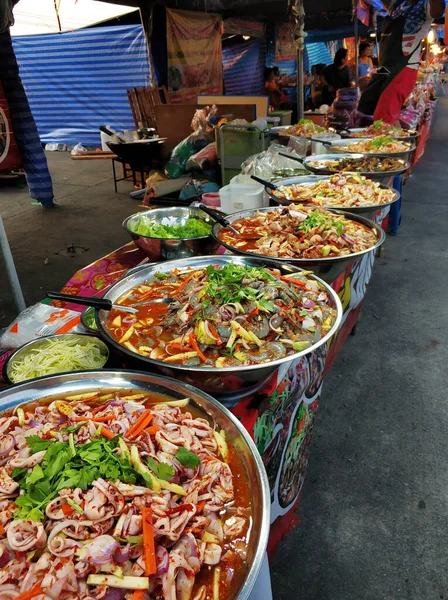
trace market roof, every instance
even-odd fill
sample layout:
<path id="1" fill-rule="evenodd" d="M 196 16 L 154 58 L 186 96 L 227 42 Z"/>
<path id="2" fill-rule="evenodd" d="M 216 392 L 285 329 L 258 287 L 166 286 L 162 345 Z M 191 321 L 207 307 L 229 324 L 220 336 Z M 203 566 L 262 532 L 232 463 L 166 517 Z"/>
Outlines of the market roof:
<path id="1" fill-rule="evenodd" d="M 11 35 L 16 36 L 57 33 L 61 31 L 71 31 L 109 20 L 128 13 L 134 11 L 136 7 L 131 5 L 127 0 L 111 3 L 101 3 L 90 0 L 60 0 L 58 4 L 59 23 L 56 12 L 54 0 L 21 0 L 13 9 L 15 22 L 11 29 Z"/>
<path id="2" fill-rule="evenodd" d="M 160 0 L 156 4 L 162 4 L 168 7 L 187 10 L 192 10 L 204 12 L 219 12 L 226 16 L 249 16 L 267 19 L 270 21 L 281 20 L 287 15 L 289 0 Z M 304 5 L 306 17 L 306 29 L 323 30 L 335 29 L 351 23 L 352 19 L 352 0 L 304 0 Z M 129 6 L 150 5 L 156 3 L 152 0 L 114 0 L 96 0 L 115 4 L 119 2 Z"/>

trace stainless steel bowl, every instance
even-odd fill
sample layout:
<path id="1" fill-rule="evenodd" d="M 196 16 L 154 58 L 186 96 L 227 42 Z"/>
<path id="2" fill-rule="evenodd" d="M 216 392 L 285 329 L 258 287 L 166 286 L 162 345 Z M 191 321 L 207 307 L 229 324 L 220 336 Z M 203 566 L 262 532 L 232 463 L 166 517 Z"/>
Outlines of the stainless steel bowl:
<path id="1" fill-rule="evenodd" d="M 65 339 L 68 338 L 72 339 L 77 338 L 76 340 L 80 345 L 84 345 L 88 342 L 96 341 L 95 342 L 104 356 L 103 366 L 106 364 L 109 358 L 109 350 L 106 344 L 99 337 L 89 334 L 78 334 L 71 333 L 67 334 L 56 334 L 37 339 L 32 340 L 18 348 L 9 358 L 5 364 L 3 370 L 3 375 L 8 382 L 12 384 L 18 383 L 11 378 L 11 371 L 12 367 L 17 360 L 25 358 L 31 352 L 37 350 L 45 344 L 47 340 Z M 34 381 L 37 378 L 35 378 L 27 381 Z M 78 372 L 74 370 L 70 372 Z"/>
<path id="2" fill-rule="evenodd" d="M 341 148 L 347 148 L 347 152 L 349 152 L 349 147 L 354 144 L 360 142 L 369 141 L 373 138 L 353 138 L 349 139 L 345 139 L 337 140 L 334 142 L 328 142 L 323 144 L 328 150 L 328 152 L 332 153 L 341 154 Z M 397 152 L 362 152 L 364 153 L 357 152 L 357 154 L 361 154 L 367 156 L 392 157 L 402 157 L 409 159 L 410 155 L 415 149 L 415 144 L 409 141 L 409 150 Z"/>
<path id="3" fill-rule="evenodd" d="M 230 594 L 230 600 L 248 600 L 260 570 L 268 541 L 270 524 L 270 499 L 269 484 L 262 460 L 248 432 L 232 414 L 218 402 L 206 394 L 192 387 L 168 378 L 132 371 L 90 371 L 90 372 L 52 376 L 19 385 L 0 392 L 0 406 L 3 411 L 12 409 L 19 404 L 43 400 L 48 398 L 81 393 L 94 390 L 101 390 L 160 393 L 174 399 L 190 398 L 191 405 L 205 418 L 213 420 L 225 431 L 228 438 L 237 450 L 247 475 L 247 487 L 250 491 L 253 523 L 247 549 L 247 567 L 245 571 L 235 576 Z"/>
<path id="4" fill-rule="evenodd" d="M 132 227 L 138 220 L 140 216 L 146 216 L 156 223 L 161 224 L 163 219 L 170 218 L 170 224 L 179 224 L 184 225 L 188 219 L 194 217 L 202 220 L 212 225 L 214 220 L 200 209 L 195 207 L 174 207 L 172 208 L 164 208 L 139 212 L 132 215 L 123 221 L 123 226 L 143 253 L 153 261 L 160 261 L 180 259 L 196 256 L 214 254 L 220 246 L 211 235 L 196 238 L 184 239 L 169 239 L 155 238 L 138 234 L 133 231 Z"/>
<path id="5" fill-rule="evenodd" d="M 197 367 L 172 364 L 168 365 L 160 361 L 145 357 L 122 346 L 111 336 L 107 325 L 108 313 L 102 310 L 96 312 L 96 320 L 100 333 L 108 343 L 121 352 L 135 359 L 148 368 L 155 368 L 163 373 L 186 382 L 210 393 L 224 395 L 228 394 L 233 395 L 238 391 L 251 390 L 263 380 L 268 379 L 280 365 L 310 353 L 331 339 L 339 327 L 342 317 L 342 309 L 340 301 L 336 293 L 326 284 L 318 278 L 314 277 L 330 296 L 333 306 L 337 312 L 336 320 L 331 330 L 317 343 L 302 351 L 287 357 L 270 362 L 257 365 L 236 367 L 229 369 L 213 367 Z M 214 265 L 235 264 L 256 266 L 269 265 L 269 259 L 252 255 L 245 256 L 221 255 L 194 258 L 161 263 L 157 265 L 143 266 L 129 275 L 125 276 L 109 288 L 104 297 L 113 301 L 117 300 L 131 288 L 152 279 L 156 272 L 168 272 L 175 268 L 184 269 L 191 267 L 205 267 L 210 264 Z M 285 263 L 285 271 L 291 273 Z"/>
<path id="6" fill-rule="evenodd" d="M 419 137 L 420 133 L 415 130 L 409 130 L 409 134 L 411 134 L 407 136 L 391 135 L 388 136 L 398 141 L 415 141 Z M 352 128 L 345 131 L 342 131 L 341 134 L 343 138 L 353 138 L 353 134 L 367 131 L 366 128 Z M 374 135 L 369 137 L 375 137 Z"/>
<path id="7" fill-rule="evenodd" d="M 328 210 L 335 209 L 352 214 L 361 215 L 368 219 L 373 218 L 376 213 L 384 208 L 389 207 L 400 199 L 400 193 L 389 186 L 383 184 L 379 184 L 382 189 L 390 189 L 393 193 L 393 198 L 390 203 L 380 204 L 375 204 L 359 207 L 353 206 L 349 207 L 339 206 L 322 206 Z M 297 177 L 280 180 L 275 182 L 277 187 L 293 185 L 311 185 L 319 181 L 328 180 L 331 176 L 310 176 L 306 177 Z M 266 187 L 265 190 L 272 200 L 281 205 L 289 205 L 295 202 L 301 203 L 307 206 L 316 206 L 311 203 L 289 200 L 280 198 L 274 195 L 273 191 Z"/>
<path id="8" fill-rule="evenodd" d="M 365 158 L 366 154 L 350 153 L 339 154 L 337 153 L 331 153 L 333 154 L 313 155 L 305 158 L 303 164 L 308 170 L 317 175 L 327 175 L 340 172 L 339 171 L 330 167 L 325 166 L 326 161 L 330 161 L 339 160 L 347 158 L 352 159 L 361 159 Z M 369 179 L 376 180 L 383 180 L 389 177 L 393 177 L 405 173 L 410 167 L 410 163 L 406 160 L 401 158 L 397 158 L 403 166 L 399 169 L 391 171 L 380 171 L 376 172 L 362 171 L 353 171 Z M 315 162 L 321 163 L 323 166 L 313 166 Z"/>
<path id="9" fill-rule="evenodd" d="M 313 271 L 315 275 L 319 277 L 328 284 L 334 282 L 339 275 L 347 268 L 351 261 L 371 252 L 373 252 L 384 243 L 386 236 L 384 231 L 373 222 L 359 215 L 334 209 L 328 209 L 334 213 L 343 216 L 348 219 L 361 223 L 374 231 L 377 239 L 376 243 L 369 249 L 346 256 L 316 259 L 264 257 L 265 260 L 274 260 L 278 263 L 293 265 L 304 269 Z M 238 212 L 227 216 L 227 220 L 231 223 L 243 218 L 250 217 L 258 212 L 279 211 L 283 210 L 283 207 L 268 207 L 270 208 L 257 209 Z M 221 242 L 224 247 L 236 254 L 246 257 L 263 257 L 263 255 L 248 252 Z M 216 223 L 212 231 L 213 234 L 217 240 L 219 233 L 223 227 Z"/>

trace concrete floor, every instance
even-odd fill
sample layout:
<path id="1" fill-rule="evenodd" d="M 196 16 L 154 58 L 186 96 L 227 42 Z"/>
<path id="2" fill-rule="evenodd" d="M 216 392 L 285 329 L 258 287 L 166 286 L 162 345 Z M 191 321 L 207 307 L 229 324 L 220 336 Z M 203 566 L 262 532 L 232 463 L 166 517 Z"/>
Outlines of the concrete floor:
<path id="1" fill-rule="evenodd" d="M 398 237 L 388 239 L 381 259 L 377 263 L 357 336 L 349 339 L 327 380 L 324 391 L 299 513 L 303 522 L 282 544 L 272 566 L 274 600 L 448 600 L 448 520 L 448 469 L 448 408 L 446 403 L 448 315 L 444 309 L 448 293 L 447 240 L 448 206 L 444 196 L 448 181 L 448 98 L 442 98 L 426 154 L 404 189 L 403 221 Z M 45 289 L 59 290 L 74 271 L 128 241 L 119 223 L 138 208 L 138 203 L 127 197 L 132 185 L 120 183 L 121 194 L 114 194 L 109 161 L 71 161 L 66 153 L 53 153 L 48 156 L 59 208 L 51 212 L 30 206 L 27 191 L 0 187 L 0 206 L 27 303 L 39 301 Z M 0 264 L 0 328 L 11 321 L 15 313 L 3 268 Z M 72 257 L 65 250 L 70 243 L 79 249 Z"/>

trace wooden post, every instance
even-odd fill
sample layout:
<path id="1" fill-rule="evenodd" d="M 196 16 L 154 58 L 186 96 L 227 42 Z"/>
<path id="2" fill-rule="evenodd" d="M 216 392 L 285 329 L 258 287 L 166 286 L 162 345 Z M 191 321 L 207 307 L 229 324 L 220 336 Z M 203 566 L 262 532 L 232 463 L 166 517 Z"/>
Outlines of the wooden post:
<path id="1" fill-rule="evenodd" d="M 151 88 L 156 88 L 157 84 L 154 78 L 154 73 L 155 71 L 152 59 L 151 48 L 151 42 L 153 23 L 153 5 L 149 6 L 146 4 L 141 4 L 139 10 L 140 16 L 144 31 L 147 44 L 148 59 L 150 70 L 149 83 Z"/>

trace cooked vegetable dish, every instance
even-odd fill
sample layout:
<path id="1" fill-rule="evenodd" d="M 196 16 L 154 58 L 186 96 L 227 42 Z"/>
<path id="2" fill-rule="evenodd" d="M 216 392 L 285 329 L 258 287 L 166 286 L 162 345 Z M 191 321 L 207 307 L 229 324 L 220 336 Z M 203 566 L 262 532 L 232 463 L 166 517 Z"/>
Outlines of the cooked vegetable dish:
<path id="1" fill-rule="evenodd" d="M 304 136 L 309 137 L 317 134 L 326 132 L 327 130 L 323 127 L 316 124 L 310 119 L 301 119 L 298 124 L 282 129 L 278 132 L 282 135 L 295 136 Z"/>
<path id="2" fill-rule="evenodd" d="M 358 222 L 326 210 L 291 204 L 283 209 L 259 212 L 249 217 L 233 221 L 232 226 L 239 231 L 239 236 L 224 227 L 219 233 L 219 238 L 226 244 L 234 249 L 279 258 L 319 259 L 333 257 L 346 256 L 369 249 L 376 244 L 377 239 L 375 231 Z"/>
<path id="3" fill-rule="evenodd" d="M 252 365 L 274 361 L 304 350 L 325 336 L 335 321 L 336 313 L 330 297 L 318 283 L 300 272 L 284 278 L 277 270 L 230 264 L 156 274 L 154 281 L 134 287 L 119 302 L 140 309 L 134 318 L 122 318 L 119 312 L 112 310 L 109 317 L 108 328 L 112 336 L 129 350 L 144 356 L 170 364 L 193 366 L 228 368 Z M 172 299 L 171 305 L 153 302 L 164 297 Z"/>
<path id="4" fill-rule="evenodd" d="M 319 206 L 332 207 L 361 207 L 386 204 L 390 203 L 394 197 L 394 190 L 387 188 L 381 188 L 380 184 L 367 179 L 363 176 L 355 174 L 334 174 L 330 178 L 313 183 L 295 184 L 287 186 L 281 186 L 272 194 L 279 198 L 308 203 Z"/>
<path id="5" fill-rule="evenodd" d="M 157 223 L 146 215 L 140 215 L 137 223 L 128 225 L 130 230 L 139 235 L 155 238 L 172 239 L 189 239 L 203 237 L 211 234 L 212 224 L 198 218 L 193 217 L 187 220 L 184 225 L 178 224 L 170 224 L 171 218 L 165 217 L 166 223 Z"/>
<path id="6" fill-rule="evenodd" d="M 411 147 L 409 143 L 396 140 L 389 136 L 381 136 L 368 140 L 364 140 L 356 143 L 339 146 L 337 145 L 332 145 L 332 150 L 336 152 L 365 153 L 392 153 L 390 154 L 409 151 Z"/>
<path id="7" fill-rule="evenodd" d="M 186 600 L 225 599 L 245 565 L 251 515 L 247 476 L 234 448 L 227 440 L 224 432 L 189 408 L 188 399 L 172 401 L 160 395 L 91 392 L 55 400 L 49 403 L 20 406 L 14 413 L 0 418 L 1 440 L 0 585 L 0 597 L 6 600 L 56 599 L 69 600 Z"/>
<path id="8" fill-rule="evenodd" d="M 382 136 L 389 136 L 393 138 L 403 138 L 408 137 L 415 135 L 415 131 L 406 130 L 402 128 L 391 125 L 380 120 L 377 120 L 371 125 L 357 132 L 352 132 L 349 137 L 360 138 Z"/>
<path id="9" fill-rule="evenodd" d="M 383 172 L 398 171 L 404 168 L 406 164 L 402 159 L 394 158 L 369 156 L 365 156 L 361 158 L 352 158 L 348 157 L 335 160 L 317 160 L 309 163 L 314 169 L 318 169 L 343 172 Z"/>

